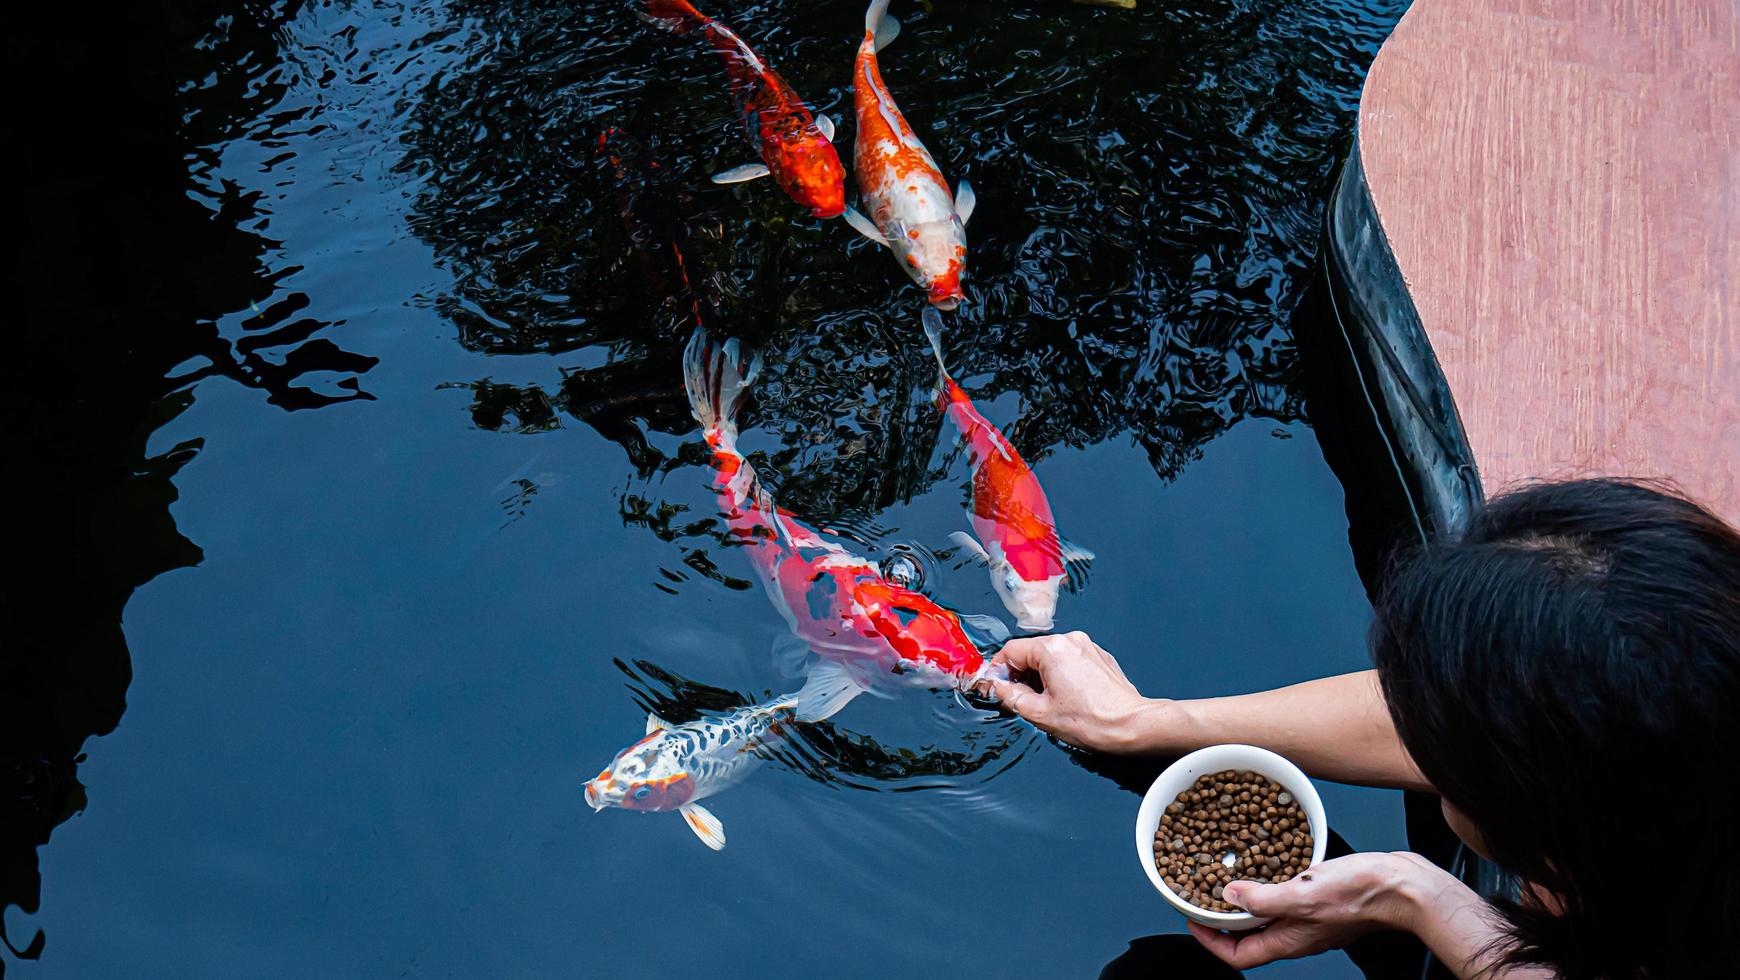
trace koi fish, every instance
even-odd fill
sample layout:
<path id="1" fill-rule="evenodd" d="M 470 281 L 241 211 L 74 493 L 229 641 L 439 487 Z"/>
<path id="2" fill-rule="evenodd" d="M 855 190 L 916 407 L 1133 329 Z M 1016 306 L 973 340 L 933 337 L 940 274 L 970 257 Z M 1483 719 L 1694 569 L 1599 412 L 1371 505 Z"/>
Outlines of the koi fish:
<path id="1" fill-rule="evenodd" d="M 851 208 L 844 211 L 847 222 L 864 236 L 889 248 L 908 275 L 926 291 L 929 302 L 943 310 L 954 310 L 964 297 L 959 281 L 967 256 L 965 225 L 977 202 L 971 186 L 964 179 L 953 196 L 935 162 L 902 115 L 881 77 L 876 54 L 898 34 L 899 22 L 886 15 L 888 0 L 872 0 L 866 13 L 866 32 L 856 57 L 854 87 L 856 122 L 855 166 L 861 196 L 869 217 Z"/>
<path id="2" fill-rule="evenodd" d="M 797 700 L 795 715 L 801 721 L 825 720 L 865 690 L 893 682 L 970 692 L 986 677 L 1007 670 L 999 664 L 994 669 L 962 627 L 963 621 L 999 640 L 1008 636 L 1001 623 L 991 617 L 959 616 L 922 594 L 887 580 L 877 563 L 856 554 L 776 505 L 737 446 L 736 415 L 759 368 L 755 361 L 744 363 L 735 340 L 717 346 L 697 329 L 684 354 L 685 388 L 712 455 L 713 484 L 732 539 L 744 545 L 763 585 L 793 634 L 819 658 Z"/>
<path id="3" fill-rule="evenodd" d="M 968 448 L 973 474 L 972 535 L 956 531 L 950 538 L 988 566 L 992 588 L 1023 630 L 1042 631 L 1052 629 L 1060 588 L 1068 577 L 1070 564 L 1090 562 L 1095 556 L 1060 539 L 1049 501 L 1035 474 L 1004 435 L 979 412 L 946 369 L 941 346 L 941 315 L 929 307 L 922 314 L 923 326 L 939 367 L 939 410 L 953 422 Z"/>
<path id="4" fill-rule="evenodd" d="M 836 127 L 826 115 L 814 115 L 788 84 L 731 29 L 698 11 L 688 0 L 647 0 L 640 16 L 649 24 L 680 35 L 699 34 L 723 58 L 745 135 L 764 162 L 739 166 L 714 175 L 713 182 L 723 184 L 744 182 L 770 175 L 791 198 L 820 218 L 838 217 L 844 210 L 844 170 L 832 141 Z"/>
<path id="5" fill-rule="evenodd" d="M 761 749 L 783 739 L 796 710 L 797 695 L 787 695 L 712 718 L 706 718 L 675 726 L 649 713 L 644 737 L 618 752 L 609 765 L 584 787 L 585 800 L 596 812 L 611 807 L 646 812 L 678 812 L 701 841 L 716 852 L 726 846 L 722 821 L 697 802 L 740 782 L 764 760 Z"/>

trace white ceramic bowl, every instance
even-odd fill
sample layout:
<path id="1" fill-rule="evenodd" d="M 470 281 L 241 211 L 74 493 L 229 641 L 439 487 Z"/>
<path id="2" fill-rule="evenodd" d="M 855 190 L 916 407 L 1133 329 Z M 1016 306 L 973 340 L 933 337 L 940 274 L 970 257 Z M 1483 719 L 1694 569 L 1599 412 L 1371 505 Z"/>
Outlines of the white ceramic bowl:
<path id="1" fill-rule="evenodd" d="M 1292 794 L 1306 814 L 1314 843 L 1312 865 L 1324 861 L 1329 827 L 1321 800 L 1310 780 L 1292 763 L 1267 749 L 1241 744 L 1224 744 L 1204 748 L 1184 756 L 1160 774 L 1144 796 L 1135 823 L 1135 842 L 1138 860 L 1154 887 L 1168 903 L 1188 918 L 1212 928 L 1231 931 L 1250 930 L 1270 921 L 1247 913 L 1221 913 L 1201 909 L 1185 901 L 1167 886 L 1154 862 L 1154 838 L 1165 808 L 1201 776 L 1229 770 L 1250 771 L 1271 779 Z"/>

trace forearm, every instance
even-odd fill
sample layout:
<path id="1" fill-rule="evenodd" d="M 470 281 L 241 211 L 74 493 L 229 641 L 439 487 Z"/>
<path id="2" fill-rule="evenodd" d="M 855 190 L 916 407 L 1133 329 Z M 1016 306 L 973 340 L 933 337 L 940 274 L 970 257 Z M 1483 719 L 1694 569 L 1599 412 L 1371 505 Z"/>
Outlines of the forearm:
<path id="1" fill-rule="evenodd" d="M 1494 909 L 1454 876 L 1434 867 L 1424 874 L 1415 875 L 1403 888 L 1410 913 L 1405 921 L 1394 924 L 1414 933 L 1456 977 L 1485 980 L 1550 980 L 1553 971 L 1542 968 L 1524 967 L 1498 968 L 1504 947 L 1505 933 L 1502 923 Z"/>
<path id="2" fill-rule="evenodd" d="M 1200 700 L 1147 702 L 1132 718 L 1121 741 L 1126 751 L 1139 754 L 1180 754 L 1207 745 L 1231 742 L 1259 745 L 1289 758 L 1312 776 L 1348 783 L 1432 791 L 1400 742 L 1381 694 L 1375 672 L 1367 671 L 1316 680 L 1266 692 Z"/>

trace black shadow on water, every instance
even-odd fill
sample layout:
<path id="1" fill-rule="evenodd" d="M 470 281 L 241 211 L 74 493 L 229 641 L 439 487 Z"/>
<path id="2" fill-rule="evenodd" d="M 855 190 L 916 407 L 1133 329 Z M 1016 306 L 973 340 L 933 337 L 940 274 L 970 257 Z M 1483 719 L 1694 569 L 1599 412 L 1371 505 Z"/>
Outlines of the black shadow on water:
<path id="1" fill-rule="evenodd" d="M 178 495 L 172 478 L 204 448 L 198 438 L 155 452 L 147 441 L 193 403 L 195 382 L 220 377 L 262 391 L 266 401 L 291 412 L 370 397 L 358 383 L 376 359 L 341 349 L 327 334 L 337 324 L 299 315 L 309 297 L 276 288 L 294 269 L 273 266 L 276 243 L 249 229 L 268 213 L 260 195 L 210 177 L 217 146 L 278 98 L 270 86 L 254 87 L 279 59 L 280 30 L 301 8 L 297 1 L 269 8 L 210 0 L 147 2 L 97 12 L 68 5 L 32 5 L 13 12 L 5 54 L 14 78 L 6 141 L 13 170 L 14 303 L 5 356 L 13 483 L 32 503 L 9 523 L 13 581 L 4 594 L 9 630 L 0 664 L 0 917 L 10 905 L 34 914 L 43 894 L 36 849 L 89 801 L 77 771 L 86 739 L 113 731 L 122 717 L 133 669 L 121 617 L 133 590 L 165 571 L 199 564 L 202 550 L 178 531 L 170 510 Z M 0 920 L 0 938 L 16 957 L 36 959 L 48 944 L 44 932 L 8 937 Z M 244 312 L 234 337 L 225 336 L 215 321 Z M 201 82 L 197 98 L 183 99 L 177 92 Z"/>

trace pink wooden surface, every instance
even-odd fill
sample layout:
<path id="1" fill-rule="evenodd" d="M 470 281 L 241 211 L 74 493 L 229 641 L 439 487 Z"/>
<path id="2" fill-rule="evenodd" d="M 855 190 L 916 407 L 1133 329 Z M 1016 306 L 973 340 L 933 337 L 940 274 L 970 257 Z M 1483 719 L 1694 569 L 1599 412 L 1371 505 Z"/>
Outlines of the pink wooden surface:
<path id="1" fill-rule="evenodd" d="M 1417 0 L 1371 67 L 1360 114 L 1360 152 L 1383 227 L 1449 382 L 1489 494 L 1529 478 L 1605 474 L 1671 478 L 1732 522 L 1740 523 L 1740 2 L 1726 0 Z"/>

